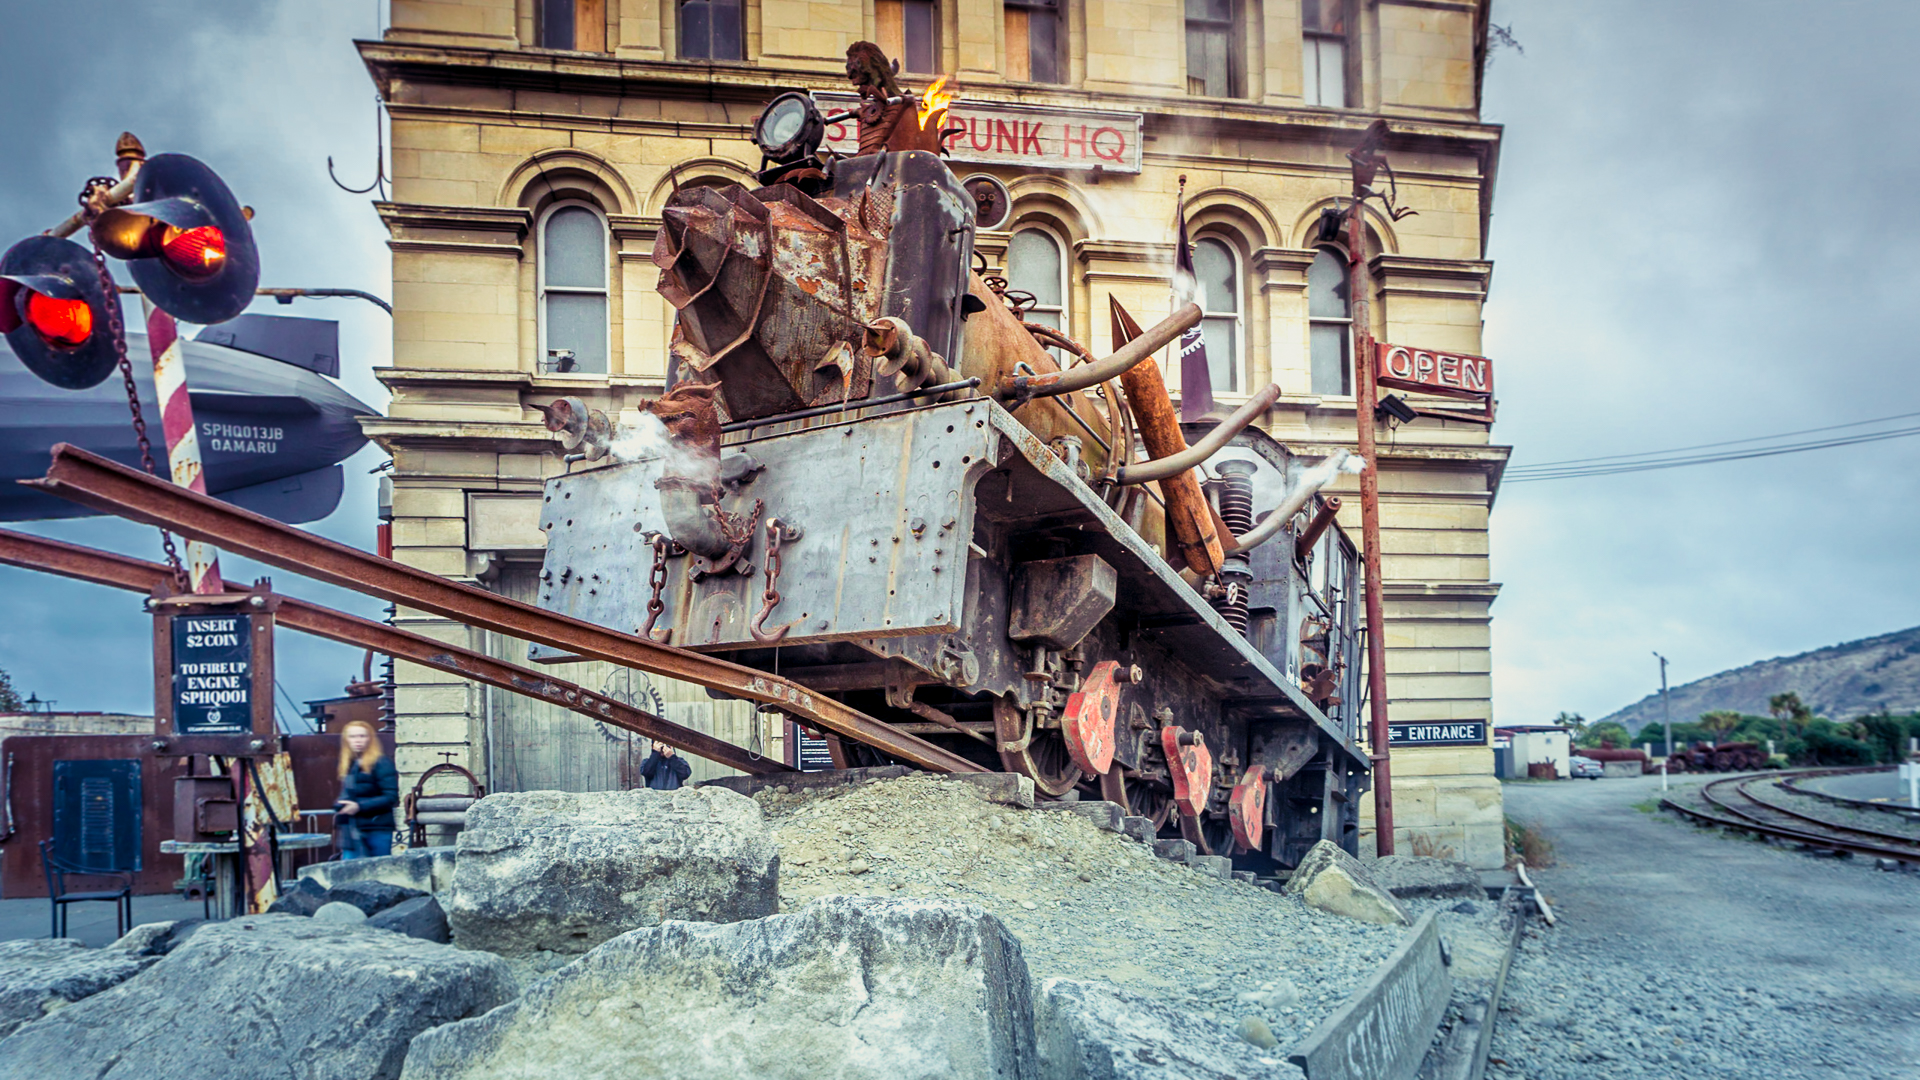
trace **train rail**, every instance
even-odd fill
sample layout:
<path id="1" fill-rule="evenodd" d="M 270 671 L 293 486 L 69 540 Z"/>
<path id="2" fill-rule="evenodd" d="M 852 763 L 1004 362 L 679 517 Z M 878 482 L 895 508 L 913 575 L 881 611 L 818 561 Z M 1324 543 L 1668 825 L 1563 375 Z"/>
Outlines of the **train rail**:
<path id="1" fill-rule="evenodd" d="M 1687 806 L 1665 797 L 1660 805 L 1694 821 L 1734 829 L 1817 848 L 1890 859 L 1920 867 L 1920 838 L 1844 824 L 1801 812 L 1761 798 L 1750 790 L 1750 786 L 1783 778 L 1780 773 L 1728 777 L 1702 786 L 1701 797 L 1712 807 L 1725 813 L 1718 814 Z M 1785 777 L 1796 781 L 1822 776 L 1874 771 L 1870 769 L 1803 770 Z M 1791 819 L 1792 825 L 1766 818 L 1764 813 Z"/>
<path id="2" fill-rule="evenodd" d="M 1799 781 L 1838 772 L 1847 773 L 1892 772 L 1895 766 L 1877 766 L 1870 768 L 1843 770 L 1822 770 L 1788 778 L 1782 781 L 1782 786 L 1790 791 L 1854 810 L 1867 810 L 1891 814 L 1913 820 L 1920 820 L 1920 810 L 1898 802 L 1879 802 L 1836 795 L 1810 787 L 1800 787 Z"/>

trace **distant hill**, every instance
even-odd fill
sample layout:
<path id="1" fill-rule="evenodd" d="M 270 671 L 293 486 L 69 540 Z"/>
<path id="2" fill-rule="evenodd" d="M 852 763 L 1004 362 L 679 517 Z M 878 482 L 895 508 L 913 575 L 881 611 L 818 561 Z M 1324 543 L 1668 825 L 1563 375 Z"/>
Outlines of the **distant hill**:
<path id="1" fill-rule="evenodd" d="M 1669 690 L 1673 721 L 1695 721 L 1702 713 L 1724 709 L 1765 716 L 1770 695 L 1792 690 L 1819 715 L 1843 721 L 1884 708 L 1897 714 L 1920 710 L 1920 626 L 1782 658 L 1771 659 L 1716 674 Z M 1661 697 L 1657 692 L 1603 719 L 1621 723 L 1637 735 L 1642 725 L 1661 722 Z"/>

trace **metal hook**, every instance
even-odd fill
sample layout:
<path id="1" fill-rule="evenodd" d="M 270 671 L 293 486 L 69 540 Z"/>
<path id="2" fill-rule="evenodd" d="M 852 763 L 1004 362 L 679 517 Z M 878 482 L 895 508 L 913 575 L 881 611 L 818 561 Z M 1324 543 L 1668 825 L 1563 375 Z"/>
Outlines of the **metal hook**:
<path id="1" fill-rule="evenodd" d="M 376 94 L 376 176 L 373 182 L 362 188 L 353 188 L 340 181 L 335 173 L 333 159 L 330 155 L 326 161 L 330 179 L 343 190 L 355 194 L 364 194 L 379 187 L 379 198 L 384 202 L 387 198 L 385 186 L 390 180 L 385 171 L 384 133 L 380 120 L 380 111 L 383 103 Z"/>

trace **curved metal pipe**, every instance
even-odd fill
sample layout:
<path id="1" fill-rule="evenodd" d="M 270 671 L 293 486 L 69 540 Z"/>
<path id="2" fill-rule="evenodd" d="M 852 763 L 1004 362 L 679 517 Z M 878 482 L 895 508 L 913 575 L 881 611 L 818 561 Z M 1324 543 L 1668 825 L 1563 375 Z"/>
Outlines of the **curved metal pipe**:
<path id="1" fill-rule="evenodd" d="M 1336 477 L 1352 454 L 1344 449 L 1335 449 L 1326 459 L 1309 471 L 1309 475 L 1288 492 L 1277 507 L 1244 536 L 1238 538 L 1224 553 L 1231 555 L 1249 551 L 1272 539 L 1307 503 L 1317 492 Z M 1311 475 L 1316 472 L 1325 474 L 1317 477 Z"/>
<path id="2" fill-rule="evenodd" d="M 718 559 L 727 555 L 732 547 L 731 541 L 726 537 L 709 505 L 701 497 L 702 491 L 712 486 L 690 478 L 666 476 L 655 481 L 668 537 L 688 550 L 709 559 Z"/>
<path id="3" fill-rule="evenodd" d="M 1036 398 L 1054 396 L 1085 389 L 1118 377 L 1148 358 L 1200 322 L 1203 313 L 1197 304 L 1189 303 L 1107 357 L 1062 371 L 1015 377 L 999 391 L 998 396 L 1015 407 Z"/>
<path id="4" fill-rule="evenodd" d="M 1280 394 L 1280 386 L 1271 383 L 1185 451 L 1142 463 L 1122 467 L 1116 475 L 1116 482 L 1123 485 L 1138 484 L 1165 479 L 1201 464 L 1227 444 L 1229 440 L 1270 409 Z"/>

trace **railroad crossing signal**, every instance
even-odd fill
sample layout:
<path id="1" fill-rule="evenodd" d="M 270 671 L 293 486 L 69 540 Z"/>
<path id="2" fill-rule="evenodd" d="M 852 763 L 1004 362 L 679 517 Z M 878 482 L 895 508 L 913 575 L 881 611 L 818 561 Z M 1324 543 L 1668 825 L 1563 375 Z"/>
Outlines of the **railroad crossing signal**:
<path id="1" fill-rule="evenodd" d="M 104 211 L 92 226 L 93 237 L 104 252 L 124 260 L 141 291 L 161 309 L 184 321 L 205 325 L 223 322 L 240 314 L 252 300 L 259 278 L 259 262 L 249 223 L 251 211 L 241 206 L 216 172 L 194 158 L 179 154 L 160 154 L 144 162 L 137 177 L 131 203 Z"/>
<path id="2" fill-rule="evenodd" d="M 119 300 L 106 294 L 93 255 L 78 243 L 51 236 L 37 234 L 17 243 L 0 258 L 0 327 L 13 351 L 31 372 L 53 385 L 70 390 L 84 390 L 100 383 L 112 373 L 118 360 L 108 323 L 108 304 Z"/>

